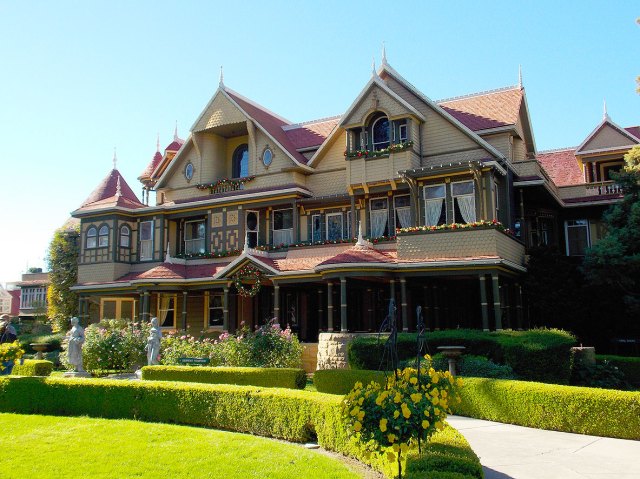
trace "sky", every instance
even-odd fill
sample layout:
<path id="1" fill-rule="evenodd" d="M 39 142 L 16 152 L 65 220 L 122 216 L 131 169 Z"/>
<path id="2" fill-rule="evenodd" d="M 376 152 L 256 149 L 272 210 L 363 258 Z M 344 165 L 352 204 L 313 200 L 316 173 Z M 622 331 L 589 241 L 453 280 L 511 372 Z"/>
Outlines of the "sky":
<path id="1" fill-rule="evenodd" d="M 419 1 L 201 1 L 0 1 L 0 185 L 0 283 L 18 280 L 27 267 L 46 267 L 46 250 L 53 234 L 111 170 L 114 146 L 117 150 L 118 168 L 138 196 L 142 188 L 136 179 L 154 155 L 158 133 L 162 149 L 171 142 L 176 121 L 182 139 L 214 93 L 222 65 L 227 86 L 294 122 L 343 114 L 370 78 L 373 57 L 378 65 L 383 41 L 389 64 L 430 98 L 435 100 L 517 84 L 520 64 L 538 151 L 578 145 L 601 121 L 604 98 L 612 120 L 622 126 L 640 125 L 640 96 L 635 91 L 635 79 L 639 74 L 640 6 L 637 2 L 543 1 L 441 2 Z"/>

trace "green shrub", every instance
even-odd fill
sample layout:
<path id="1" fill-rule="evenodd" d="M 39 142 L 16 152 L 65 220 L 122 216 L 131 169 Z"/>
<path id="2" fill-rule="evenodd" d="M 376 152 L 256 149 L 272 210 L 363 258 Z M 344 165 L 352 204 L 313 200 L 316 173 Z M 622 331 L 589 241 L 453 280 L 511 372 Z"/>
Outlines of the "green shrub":
<path id="1" fill-rule="evenodd" d="M 629 385 L 625 380 L 625 376 L 622 371 L 607 360 L 598 361 L 596 364 L 590 364 L 583 361 L 574 361 L 571 379 L 571 385 L 610 389 L 630 389 Z"/>
<path id="2" fill-rule="evenodd" d="M 530 382 L 479 378 L 465 378 L 464 387 L 460 389 L 461 403 L 453 408 L 455 413 L 470 417 L 545 429 L 599 436 L 639 440 L 640 436 L 640 392 L 628 392 L 571 386 L 564 386 Z"/>
<path id="3" fill-rule="evenodd" d="M 626 381 L 637 387 L 640 387 L 640 357 L 629 357 L 610 355 L 596 355 L 596 361 L 599 363 L 606 360 L 611 364 L 617 367 L 624 374 Z"/>
<path id="4" fill-rule="evenodd" d="M 12 375 L 17 376 L 49 376 L 53 370 L 53 364 L 51 361 L 43 360 L 25 359 L 21 365 L 20 361 L 16 362 L 12 371 Z"/>
<path id="5" fill-rule="evenodd" d="M 94 380 L 46 378 L 0 378 L 0 411 L 7 412 L 64 415 L 84 415 L 109 418 L 133 418 L 146 421 L 186 424 L 244 432 L 298 442 L 306 442 L 316 437 L 320 445 L 328 449 L 357 457 L 380 470 L 388 469 L 389 465 L 382 456 L 365 457 L 362 450 L 347 434 L 341 418 L 341 396 L 272 388 L 263 389 L 245 386 L 163 382 L 125 381 L 98 379 Z M 407 471 L 431 470 L 429 477 L 482 479 L 480 463 L 466 441 L 454 430 L 448 428 L 433 436 L 422 457 L 408 457 Z M 422 472 L 411 472 L 413 478 L 425 477 Z M 459 477 L 451 474 L 465 471 Z"/>
<path id="6" fill-rule="evenodd" d="M 510 365 L 505 365 L 497 364 L 483 356 L 463 355 L 457 362 L 457 371 L 460 376 L 467 377 L 481 377 L 499 379 L 516 379 L 516 375 Z M 441 352 L 432 357 L 432 367 L 437 370 L 448 370 L 448 360 Z"/>
<path id="7" fill-rule="evenodd" d="M 559 330 L 538 329 L 527 331 L 510 331 L 490 332 L 460 329 L 429 332 L 426 336 L 428 351 L 435 355 L 438 346 L 459 345 L 466 347 L 465 353 L 468 354 L 486 357 L 496 363 L 509 365 L 517 376 L 529 380 L 536 380 L 564 384 L 569 382 L 571 371 L 571 347 L 575 345 L 575 338 L 569 333 Z M 378 343 L 377 338 L 361 337 L 353 340 L 348 347 L 348 358 L 351 369 L 379 370 L 383 342 Z M 400 360 L 412 360 L 416 354 L 416 334 L 398 334 L 398 356 Z"/>
<path id="8" fill-rule="evenodd" d="M 314 373 L 313 380 L 315 386 L 318 392 L 333 394 L 346 395 L 353 389 L 356 382 L 362 382 L 363 385 L 367 385 L 373 381 L 379 384 L 383 384 L 385 380 L 384 373 L 379 371 L 356 370 L 340 369 L 328 369 L 326 370 L 319 370 Z"/>
<path id="9" fill-rule="evenodd" d="M 304 389 L 306 382 L 306 375 L 303 369 L 283 368 L 248 368 L 240 367 L 236 368 L 218 367 L 161 366 L 147 366 L 142 369 L 142 379 L 161 381 L 177 381 L 219 384 L 229 384 L 296 389 Z"/>
<path id="10" fill-rule="evenodd" d="M 25 334 L 19 335 L 18 340 L 27 354 L 34 354 L 36 351 L 29 345 L 32 343 L 45 343 L 49 345 L 49 351 L 53 351 L 61 349 L 61 344 L 65 334 L 52 334 Z"/>

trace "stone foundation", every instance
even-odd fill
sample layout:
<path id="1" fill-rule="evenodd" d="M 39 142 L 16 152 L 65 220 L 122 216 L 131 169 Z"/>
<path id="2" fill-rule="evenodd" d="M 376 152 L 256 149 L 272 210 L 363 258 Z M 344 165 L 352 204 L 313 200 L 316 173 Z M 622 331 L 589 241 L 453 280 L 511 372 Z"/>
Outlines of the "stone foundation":
<path id="1" fill-rule="evenodd" d="M 366 333 L 319 333 L 319 339 L 317 357 L 317 369 L 348 369 L 347 347 L 349 342 L 356 337 L 367 336 L 376 336 L 376 334 Z"/>

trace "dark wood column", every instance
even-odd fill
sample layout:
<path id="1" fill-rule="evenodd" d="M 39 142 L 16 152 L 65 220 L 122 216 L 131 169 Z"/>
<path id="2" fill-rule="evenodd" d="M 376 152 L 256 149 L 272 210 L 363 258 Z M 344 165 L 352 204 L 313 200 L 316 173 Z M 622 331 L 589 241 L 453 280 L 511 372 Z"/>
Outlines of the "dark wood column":
<path id="1" fill-rule="evenodd" d="M 494 300 L 494 311 L 495 327 L 496 331 L 501 331 L 503 327 L 502 324 L 502 307 L 500 294 L 500 290 L 499 277 L 497 273 L 492 273 L 493 298 Z"/>
<path id="2" fill-rule="evenodd" d="M 327 328 L 330 333 L 334 330 L 333 319 L 334 308 L 333 303 L 333 284 L 330 280 L 327 284 Z"/>
<path id="3" fill-rule="evenodd" d="M 187 303 L 188 295 L 187 291 L 183 291 L 182 294 L 182 330 L 185 331 L 187 330 Z"/>
<path id="4" fill-rule="evenodd" d="M 486 278 L 484 274 L 479 275 L 480 296 L 481 300 L 482 323 L 482 327 L 484 331 L 489 331 L 488 307 L 487 296 L 487 291 Z"/>
<path id="5" fill-rule="evenodd" d="M 347 332 L 348 328 L 347 327 L 347 291 L 346 287 L 347 283 L 347 279 L 341 276 L 340 281 L 341 290 L 340 288 L 340 298 L 341 304 L 340 302 L 341 314 L 341 332 Z"/>

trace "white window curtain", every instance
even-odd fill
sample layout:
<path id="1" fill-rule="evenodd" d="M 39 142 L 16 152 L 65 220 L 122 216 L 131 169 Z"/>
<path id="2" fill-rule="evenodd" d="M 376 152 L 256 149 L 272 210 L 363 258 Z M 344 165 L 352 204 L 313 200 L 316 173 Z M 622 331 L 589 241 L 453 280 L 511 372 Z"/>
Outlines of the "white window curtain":
<path id="1" fill-rule="evenodd" d="M 388 217 L 388 209 L 382 210 L 373 210 L 370 212 L 371 222 L 371 237 L 375 238 L 383 236 L 385 229 L 387 225 Z"/>
<path id="2" fill-rule="evenodd" d="M 396 214 L 401 228 L 407 228 L 411 226 L 411 214 L 410 207 L 403 207 L 399 208 L 396 208 Z"/>
<path id="3" fill-rule="evenodd" d="M 471 223 L 476 221 L 475 199 L 474 195 L 465 195 L 456 197 L 461 214 L 463 219 L 465 223 Z"/>
<path id="4" fill-rule="evenodd" d="M 273 244 L 278 245 L 283 244 L 288 245 L 293 243 L 293 229 L 284 229 L 280 230 L 273 230 Z"/>
<path id="5" fill-rule="evenodd" d="M 443 197 L 439 199 L 432 199 L 426 201 L 426 206 L 425 221 L 427 226 L 437 226 L 441 215 L 444 201 Z"/>

